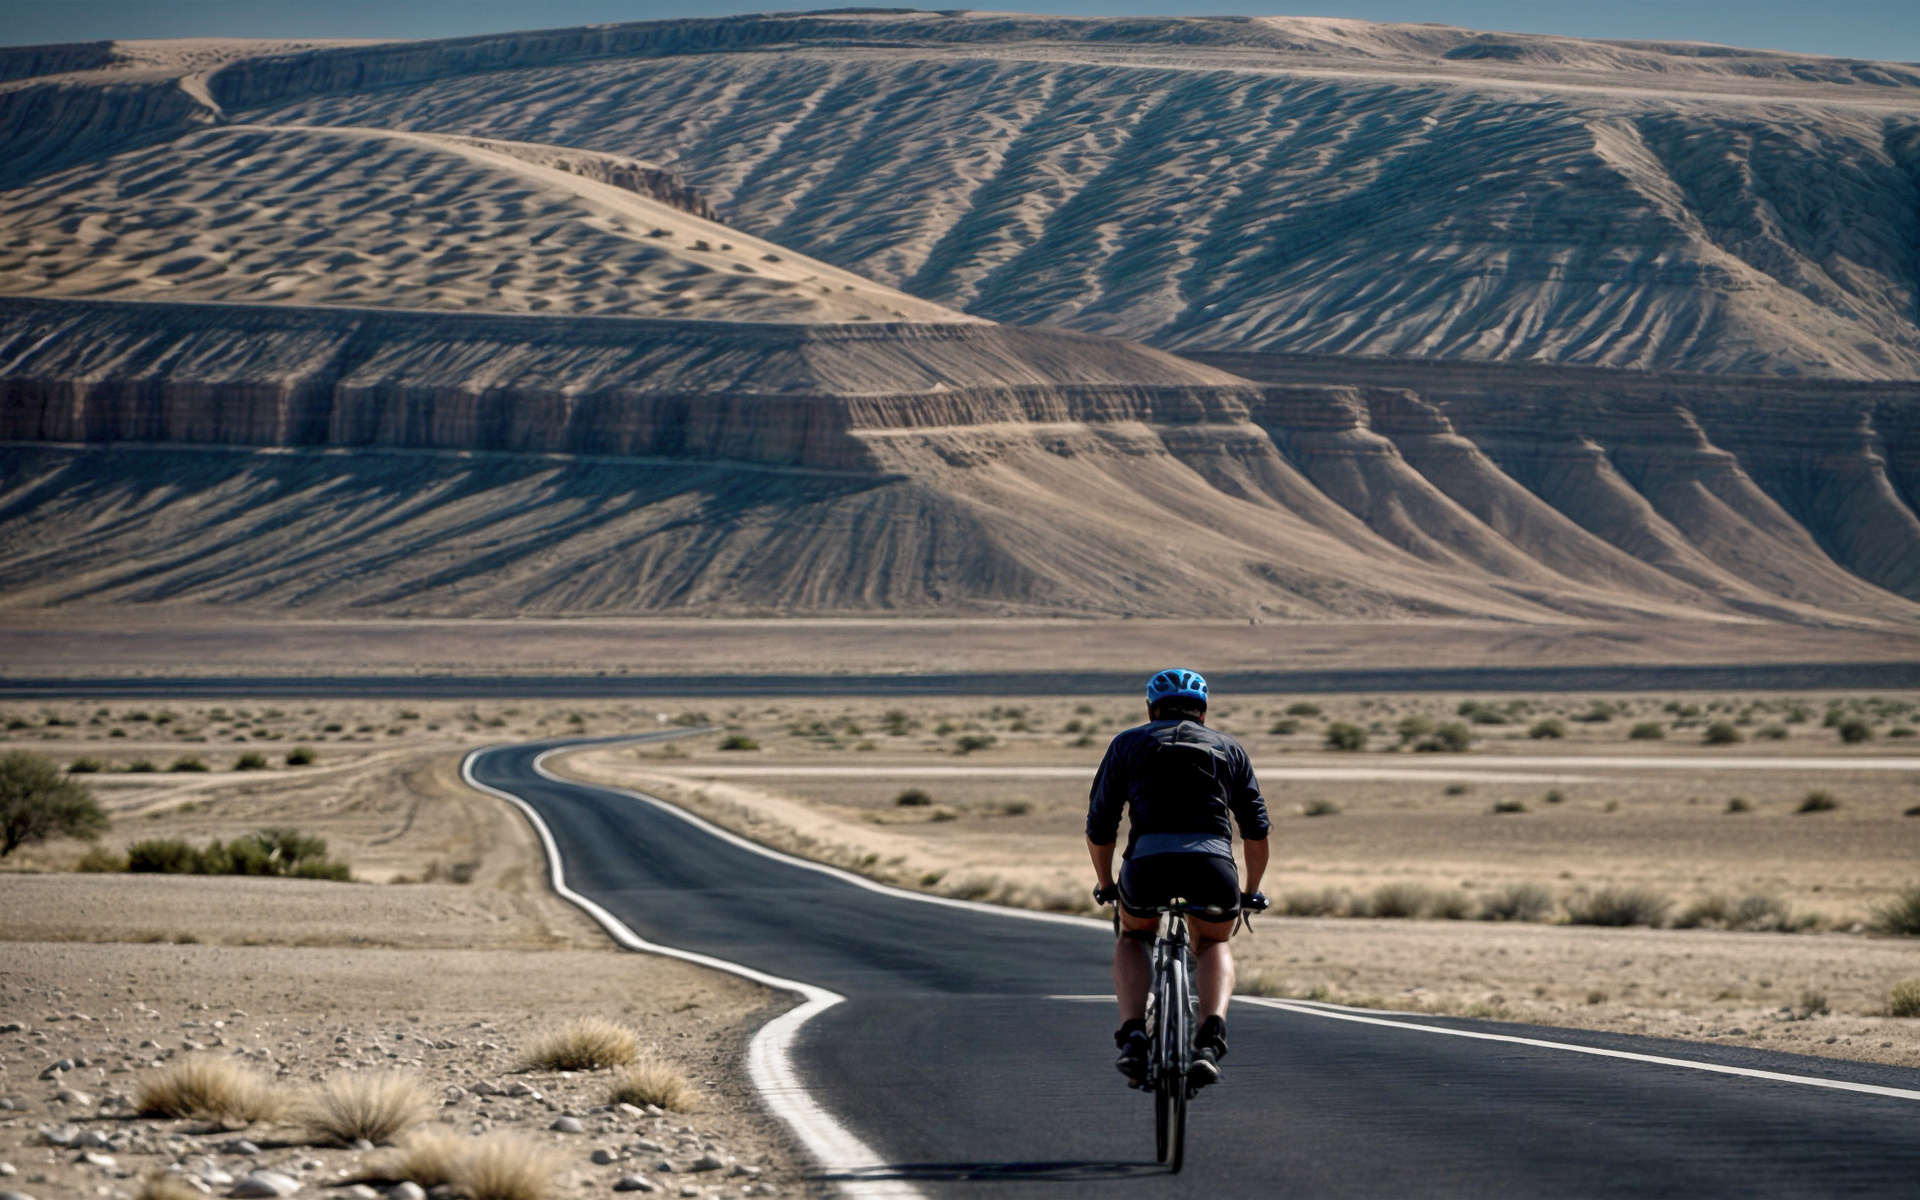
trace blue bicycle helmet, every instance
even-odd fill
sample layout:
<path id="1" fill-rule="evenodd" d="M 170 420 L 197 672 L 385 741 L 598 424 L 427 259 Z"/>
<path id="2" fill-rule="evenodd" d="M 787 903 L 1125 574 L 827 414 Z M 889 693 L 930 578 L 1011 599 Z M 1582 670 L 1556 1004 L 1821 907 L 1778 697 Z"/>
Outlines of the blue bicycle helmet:
<path id="1" fill-rule="evenodd" d="M 1159 672 L 1149 680 L 1146 687 L 1146 697 L 1149 704 L 1155 704 L 1171 698 L 1187 698 L 1206 703 L 1208 698 L 1208 686 L 1204 678 L 1196 672 L 1178 667 Z"/>

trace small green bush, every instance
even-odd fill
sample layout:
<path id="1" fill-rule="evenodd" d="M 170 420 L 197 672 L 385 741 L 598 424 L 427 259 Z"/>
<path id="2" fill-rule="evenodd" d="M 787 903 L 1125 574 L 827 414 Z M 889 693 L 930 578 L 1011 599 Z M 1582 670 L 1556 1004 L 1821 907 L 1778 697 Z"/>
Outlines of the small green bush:
<path id="1" fill-rule="evenodd" d="M 1533 739 L 1560 739 L 1567 736 L 1567 727 L 1564 722 L 1556 718 L 1549 718 L 1538 722 L 1529 729 L 1528 736 Z"/>
<path id="2" fill-rule="evenodd" d="M 1483 701 L 1469 700 L 1460 703 L 1456 709 L 1456 715 L 1467 718 L 1473 725 L 1503 725 L 1508 723 L 1508 716 L 1498 708 Z"/>
<path id="3" fill-rule="evenodd" d="M 1707 745 L 1728 745 L 1742 743 L 1745 738 L 1734 724 L 1725 721 L 1711 723 L 1703 733 L 1702 742 Z"/>
<path id="4" fill-rule="evenodd" d="M 1339 805 L 1333 801 L 1325 799 L 1315 799 L 1307 802 L 1303 808 L 1303 816 L 1316 817 L 1330 815 L 1337 815 L 1342 811 Z"/>
<path id="5" fill-rule="evenodd" d="M 1308 718 L 1322 716 L 1322 707 L 1314 703 L 1302 701 L 1291 704 L 1285 710 L 1285 714 L 1289 716 Z"/>
<path id="6" fill-rule="evenodd" d="M 1542 799 L 1545 804 L 1552 805 L 1557 805 L 1565 802 L 1566 797 L 1564 793 L 1557 789 L 1550 789 L 1543 795 Z"/>
<path id="7" fill-rule="evenodd" d="M 1796 810 L 1799 814 L 1805 814 L 1832 811 L 1839 807 L 1839 800 L 1830 793 L 1823 790 L 1816 790 L 1808 793 Z"/>
<path id="8" fill-rule="evenodd" d="M 965 734 L 957 739 L 955 753 L 961 755 L 969 754 L 975 751 L 987 749 L 997 744 L 997 738 L 991 734 Z"/>
<path id="9" fill-rule="evenodd" d="M 1269 730 L 1270 735 L 1282 736 L 1295 734 L 1301 728 L 1300 720 L 1289 718 L 1282 718 L 1274 723 Z"/>
<path id="10" fill-rule="evenodd" d="M 1606 887 L 1594 892 L 1580 891 L 1568 900 L 1567 908 L 1570 924 L 1621 927 L 1641 925 L 1656 927 L 1661 924 L 1672 905 L 1671 899 L 1651 889 L 1636 887 Z"/>
<path id="11" fill-rule="evenodd" d="M 1396 724 L 1396 732 L 1403 744 L 1412 742 L 1433 732 L 1436 724 L 1428 718 L 1420 715 L 1413 715 L 1402 719 Z"/>
<path id="12" fill-rule="evenodd" d="M 927 807 L 933 805 L 934 799 L 930 794 L 919 788 L 909 788 L 898 795 L 895 800 L 896 805 L 902 807 Z"/>
<path id="13" fill-rule="evenodd" d="M 127 870 L 127 860 L 124 855 L 97 845 L 90 848 L 74 867 L 75 871 L 81 873 L 117 873 Z"/>
<path id="14" fill-rule="evenodd" d="M 157 772 L 158 768 L 151 760 L 139 759 L 131 762 L 127 768 L 127 773 L 152 773 Z"/>
<path id="15" fill-rule="evenodd" d="M 882 717 L 882 727 L 889 736 L 907 736 L 921 724 L 904 710 L 888 710 Z M 1072 728 L 1067 732 L 1079 732 L 1079 722 L 1071 722 Z"/>
<path id="16" fill-rule="evenodd" d="M 1902 936 L 1920 936 L 1920 883 L 1907 888 L 1886 904 L 1873 910 L 1873 925 L 1879 932 Z"/>
<path id="17" fill-rule="evenodd" d="M 1332 722 L 1327 728 L 1325 736 L 1325 744 L 1328 749 L 1345 752 L 1356 752 L 1364 749 L 1368 739 L 1367 730 L 1357 725 L 1346 722 Z"/>
<path id="18" fill-rule="evenodd" d="M 1908 817 L 1920 817 L 1920 805 L 1916 805 L 1903 810 L 1902 815 Z"/>
<path id="19" fill-rule="evenodd" d="M 718 748 L 723 751 L 756 751 L 760 749 L 760 744 L 754 739 L 743 734 L 729 734 L 719 744 Z"/>
<path id="20" fill-rule="evenodd" d="M 1873 737 L 1873 729 L 1866 721 L 1855 718 L 1849 718 L 1838 723 L 1835 728 L 1843 743 L 1851 745 L 1867 742 Z"/>
<path id="21" fill-rule="evenodd" d="M 696 711 L 684 711 L 673 718 L 671 723 L 677 726 L 690 727 L 704 726 L 711 723 L 707 713 Z"/>
<path id="22" fill-rule="evenodd" d="M 1888 1015 L 1898 1018 L 1909 1018 L 1920 1017 L 1920 980 L 1908 980 L 1897 984 L 1889 991 Z"/>
<path id="23" fill-rule="evenodd" d="M 289 828 L 269 828 L 241 836 L 226 844 L 216 839 L 198 850 L 182 839 L 152 839 L 132 844 L 128 849 L 126 870 L 140 873 L 261 876 L 274 876 L 347 881 L 352 877 L 346 864 L 328 860 L 326 840 Z"/>
<path id="24" fill-rule="evenodd" d="M 285 764 L 291 767 L 310 765 L 315 761 L 315 754 L 311 748 L 303 746 L 297 746 L 285 755 Z"/>
<path id="25" fill-rule="evenodd" d="M 180 756 L 167 769 L 172 772 L 205 772 L 209 770 L 207 764 L 199 758 L 191 756 Z"/>
<path id="26" fill-rule="evenodd" d="M 1747 813 L 1753 811 L 1753 805 L 1744 797 L 1736 796 L 1729 799 L 1725 810 L 1728 814 Z"/>
<path id="27" fill-rule="evenodd" d="M 1916 730 L 1911 727 L 1902 725 L 1890 728 L 1885 735 L 1891 738 L 1910 738 L 1916 736 Z"/>
<path id="28" fill-rule="evenodd" d="M 1665 738 L 1665 728 L 1660 722 L 1644 722 L 1633 725 L 1629 733 L 1629 739 L 1634 740 L 1660 740 Z"/>
<path id="29" fill-rule="evenodd" d="M 1442 723 L 1430 736 L 1423 739 L 1415 745 L 1416 752 L 1433 753 L 1464 753 L 1471 747 L 1472 735 L 1468 726 L 1458 722 Z"/>
<path id="30" fill-rule="evenodd" d="M 1503 799 L 1495 802 L 1491 807 L 1490 811 L 1495 814 L 1521 814 L 1529 811 L 1527 805 L 1522 801 L 1515 799 Z"/>
<path id="31" fill-rule="evenodd" d="M 1381 884 L 1370 896 L 1370 909 L 1373 917 L 1383 919 L 1417 919 L 1425 913 L 1432 901 L 1432 891 L 1423 885 L 1400 882 Z"/>
<path id="32" fill-rule="evenodd" d="M 66 769 L 68 774 L 81 774 L 96 773 L 104 769 L 104 765 L 100 760 L 90 757 L 82 757 L 71 760 Z"/>
<path id="33" fill-rule="evenodd" d="M 264 755 L 257 752 L 249 751 L 238 756 L 232 769 L 236 771 L 263 770 L 268 769 L 268 762 Z"/>
<path id="34" fill-rule="evenodd" d="M 1756 730 L 1754 736 L 1759 739 L 1779 741 L 1786 740 L 1789 735 L 1788 729 L 1781 725 L 1768 725 Z"/>
<path id="35" fill-rule="evenodd" d="M 135 842 L 128 847 L 127 856 L 128 861 L 127 870 L 136 873 L 193 874 L 199 860 L 196 850 L 183 839 L 168 839 L 152 839 Z"/>
<path id="36" fill-rule="evenodd" d="M 1611 721 L 1617 714 L 1619 710 L 1613 705 L 1605 702 L 1593 702 L 1589 710 L 1585 713 L 1575 716 L 1573 720 L 1585 723 L 1603 723 Z"/>

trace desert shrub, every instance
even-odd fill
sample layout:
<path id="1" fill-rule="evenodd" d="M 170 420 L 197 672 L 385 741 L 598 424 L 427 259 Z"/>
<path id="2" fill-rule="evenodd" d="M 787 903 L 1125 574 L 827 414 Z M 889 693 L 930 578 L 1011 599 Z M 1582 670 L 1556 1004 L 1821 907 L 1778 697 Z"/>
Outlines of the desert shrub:
<path id="1" fill-rule="evenodd" d="M 377 1144 L 389 1141 L 431 1116 L 430 1098 L 424 1086 L 415 1076 L 401 1072 L 347 1072 L 328 1079 L 310 1092 L 300 1109 L 299 1119 L 315 1136 L 345 1146 L 361 1138 Z"/>
<path id="2" fill-rule="evenodd" d="M 135 842 L 128 847 L 127 855 L 128 861 L 127 870 L 136 873 L 161 873 L 184 874 L 193 873 L 197 862 L 197 851 L 183 839 L 167 839 L 149 839 Z"/>
<path id="3" fill-rule="evenodd" d="M 1234 992 L 1240 995 L 1268 997 L 1288 997 L 1291 990 L 1280 973 L 1270 968 L 1254 967 L 1236 973 Z"/>
<path id="4" fill-rule="evenodd" d="M 1375 888 L 1370 897 L 1370 910 L 1374 917 L 1385 919 L 1413 919 L 1423 915 L 1433 900 L 1431 890 L 1423 885 L 1403 882 L 1390 882 Z"/>
<path id="5" fill-rule="evenodd" d="M 24 751 L 11 751 L 0 755 L 0 858 L 21 846 L 42 842 L 55 835 L 94 839 L 109 827 L 109 819 L 84 785 L 62 775 L 46 756 Z"/>
<path id="6" fill-rule="evenodd" d="M 760 749 L 760 744 L 754 739 L 743 734 L 734 733 L 723 738 L 719 744 L 718 749 L 722 751 L 756 751 Z"/>
<path id="7" fill-rule="evenodd" d="M 1453 783 L 1446 786 L 1443 790 L 1443 794 L 1449 796 L 1470 795 L 1474 790 L 1471 784 L 1463 783 Z"/>
<path id="8" fill-rule="evenodd" d="M 1903 810 L 1902 816 L 1909 817 L 1920 817 L 1920 805 L 1915 805 Z"/>
<path id="9" fill-rule="evenodd" d="M 1656 927 L 1661 924 L 1672 905 L 1671 899 L 1655 890 L 1639 887 L 1607 887 L 1596 891 L 1579 891 L 1567 901 L 1568 918 L 1571 924 L 1620 927 L 1641 925 Z"/>
<path id="10" fill-rule="evenodd" d="M 263 770 L 268 768 L 268 762 L 264 755 L 258 752 L 250 751 L 238 756 L 232 769 L 236 771 Z"/>
<path id="11" fill-rule="evenodd" d="M 267 1078 L 227 1058 L 197 1053 L 177 1060 L 142 1077 L 134 1100 L 136 1112 L 141 1116 L 253 1122 L 277 1118 L 285 1112 L 286 1104 Z"/>
<path id="12" fill-rule="evenodd" d="M 293 767 L 309 765 L 315 761 L 315 754 L 311 748 L 303 746 L 297 746 L 286 754 L 285 761 L 286 765 Z"/>
<path id="13" fill-rule="evenodd" d="M 1310 817 L 1337 815 L 1342 811 L 1339 805 L 1333 801 L 1325 799 L 1314 799 L 1307 802 L 1303 808 L 1303 815 Z"/>
<path id="14" fill-rule="evenodd" d="M 1790 906 L 1778 897 L 1765 894 L 1751 894 L 1735 902 L 1717 894 L 1696 899 L 1672 921 L 1675 928 L 1689 928 L 1710 927 L 1744 931 L 1786 931 L 1795 928 Z"/>
<path id="15" fill-rule="evenodd" d="M 1474 903 L 1464 891 L 1457 889 L 1437 890 L 1430 897 L 1425 915 L 1431 919 L 1450 920 L 1465 920 L 1474 912 Z"/>
<path id="16" fill-rule="evenodd" d="M 1300 721 L 1292 718 L 1283 718 L 1275 722 L 1268 731 L 1270 735 L 1282 736 L 1296 734 L 1301 727 Z"/>
<path id="17" fill-rule="evenodd" d="M 1533 739 L 1561 739 L 1567 735 L 1567 727 L 1564 722 L 1556 718 L 1549 718 L 1536 723 L 1528 730 L 1528 736 Z"/>
<path id="18" fill-rule="evenodd" d="M 1557 805 L 1565 802 L 1566 795 L 1558 789 L 1550 789 L 1542 796 L 1542 802 L 1548 805 Z"/>
<path id="19" fill-rule="evenodd" d="M 1462 753 L 1470 748 L 1472 737 L 1469 726 L 1458 722 L 1447 722 L 1438 726 L 1433 733 L 1416 744 L 1415 752 L 1438 753 Z"/>
<path id="20" fill-rule="evenodd" d="M 153 773 L 158 771 L 157 766 L 151 760 L 143 759 L 136 759 L 127 766 L 127 773 Z"/>
<path id="21" fill-rule="evenodd" d="M 889 736 L 906 736 L 919 726 L 919 722 L 904 710 L 888 710 L 882 717 L 881 726 Z M 1078 732 L 1077 728 L 1069 732 Z"/>
<path id="22" fill-rule="evenodd" d="M 1329 749 L 1346 752 L 1356 752 L 1364 749 L 1368 739 L 1367 731 L 1359 726 L 1348 722 L 1331 722 L 1327 728 L 1325 735 L 1325 744 Z"/>
<path id="23" fill-rule="evenodd" d="M 978 750 L 988 749 L 997 743 L 997 738 L 991 734 L 964 734 L 957 739 L 955 753 L 961 755 L 966 755 Z"/>
<path id="24" fill-rule="evenodd" d="M 1910 738 L 1916 736 L 1916 730 L 1910 726 L 1900 725 L 1888 729 L 1886 735 L 1890 738 Z"/>
<path id="25" fill-rule="evenodd" d="M 1340 889 L 1326 888 L 1318 891 L 1304 890 L 1290 891 L 1282 897 L 1278 907 L 1285 915 L 1307 917 L 1347 915 L 1351 907 L 1351 896 Z"/>
<path id="26" fill-rule="evenodd" d="M 459 1163 L 458 1187 L 471 1200 L 544 1200 L 551 1195 L 554 1178 L 562 1163 L 556 1152 L 524 1137 L 508 1134 L 490 1134 L 473 1140 Z"/>
<path id="27" fill-rule="evenodd" d="M 1633 740 L 1660 740 L 1665 738 L 1665 728 L 1660 722 L 1642 722 L 1634 725 L 1629 732 L 1629 738 Z"/>
<path id="28" fill-rule="evenodd" d="M 1896 984 L 1889 992 L 1888 1014 L 1893 1017 L 1906 1018 L 1920 1017 L 1920 980 L 1909 980 Z"/>
<path id="29" fill-rule="evenodd" d="M 1873 733 L 1872 727 L 1866 721 L 1856 718 L 1849 718 L 1838 723 L 1835 728 L 1842 742 L 1848 744 L 1859 744 L 1871 740 Z"/>
<path id="30" fill-rule="evenodd" d="M 1611 703 L 1597 701 L 1592 703 L 1588 711 L 1574 717 L 1573 720 L 1585 723 L 1604 723 L 1612 720 L 1619 710 Z"/>
<path id="31" fill-rule="evenodd" d="M 930 794 L 920 788 L 910 788 L 901 792 L 895 799 L 896 806 L 905 807 L 925 807 L 933 805 L 934 799 Z"/>
<path id="32" fill-rule="evenodd" d="M 1905 936 L 1920 936 L 1920 883 L 1907 888 L 1886 904 L 1876 907 L 1873 911 L 1873 925 L 1879 932 Z"/>
<path id="33" fill-rule="evenodd" d="M 1508 723 L 1508 718 L 1500 709 L 1486 702 L 1477 700 L 1465 700 L 1456 707 L 1456 715 L 1465 718 L 1473 724 L 1500 725 Z"/>
<path id="34" fill-rule="evenodd" d="M 1795 811 L 1802 814 L 1832 811 L 1839 807 L 1839 801 L 1830 793 L 1823 790 L 1815 790 L 1809 792 Z"/>
<path id="35" fill-rule="evenodd" d="M 1788 731 L 1783 725 L 1768 725 L 1756 730 L 1754 736 L 1759 739 L 1768 740 L 1785 740 L 1788 736 Z"/>
<path id="36" fill-rule="evenodd" d="M 1402 719 L 1397 723 L 1395 730 L 1402 744 L 1410 743 L 1433 732 L 1435 728 L 1434 722 L 1425 716 L 1413 715 Z"/>
<path id="37" fill-rule="evenodd" d="M 66 768 L 67 774 L 87 774 L 101 772 L 104 768 L 104 764 L 98 759 L 90 757 L 80 757 L 71 761 Z"/>
<path id="38" fill-rule="evenodd" d="M 175 759 L 168 769 L 172 772 L 205 772 L 209 770 L 207 765 L 201 758 L 183 755 Z"/>
<path id="39" fill-rule="evenodd" d="M 1548 919 L 1555 909 L 1555 902 L 1550 892 L 1540 885 L 1531 883 L 1509 884 L 1481 900 L 1479 916 L 1484 920 L 1538 922 Z"/>
<path id="40" fill-rule="evenodd" d="M 81 873 L 117 873 L 127 870 L 127 859 L 125 855 L 97 845 L 90 848 L 86 854 L 79 860 L 74 869 Z"/>
<path id="41" fill-rule="evenodd" d="M 1681 929 L 1722 926 L 1727 922 L 1729 903 L 1724 896 L 1715 894 L 1697 899 L 1687 906 L 1673 921 L 1673 927 Z"/>
<path id="42" fill-rule="evenodd" d="M 1302 701 L 1290 704 L 1285 710 L 1285 714 L 1289 716 L 1303 718 L 1321 717 L 1323 711 L 1321 707 L 1315 703 Z"/>
<path id="43" fill-rule="evenodd" d="M 707 725 L 711 723 L 709 716 L 705 712 L 695 711 L 683 711 L 672 719 L 672 725 L 687 727 L 697 727 Z"/>
<path id="44" fill-rule="evenodd" d="M 1828 995 L 1816 989 L 1806 989 L 1801 991 L 1794 1007 L 1794 1018 L 1798 1020 L 1807 1020 L 1813 1017 L 1830 1013 L 1831 1007 Z"/>
<path id="45" fill-rule="evenodd" d="M 653 1105 L 672 1111 L 690 1111 L 697 1106 L 697 1095 L 685 1075 L 674 1065 L 658 1058 L 647 1057 L 629 1064 L 616 1075 L 608 1093 L 608 1104 L 628 1103 L 637 1106 Z"/>
<path id="46" fill-rule="evenodd" d="M 639 1037 L 629 1028 L 595 1017 L 573 1019 L 536 1040 L 528 1051 L 526 1062 L 529 1068 L 560 1071 L 582 1071 L 603 1069 L 630 1064 L 640 1057 Z"/>
<path id="47" fill-rule="evenodd" d="M 1495 814 L 1519 814 L 1529 812 L 1528 806 L 1522 801 L 1517 799 L 1503 799 L 1495 802 L 1491 807 L 1490 811 Z"/>
<path id="48" fill-rule="evenodd" d="M 1745 739 L 1733 723 L 1721 721 L 1709 724 L 1702 736 L 1702 743 L 1708 745 L 1728 745 L 1742 743 Z"/>
<path id="49" fill-rule="evenodd" d="M 1753 811 L 1753 806 L 1750 801 L 1743 797 L 1735 796 L 1728 800 L 1725 811 L 1730 814 L 1747 813 Z"/>

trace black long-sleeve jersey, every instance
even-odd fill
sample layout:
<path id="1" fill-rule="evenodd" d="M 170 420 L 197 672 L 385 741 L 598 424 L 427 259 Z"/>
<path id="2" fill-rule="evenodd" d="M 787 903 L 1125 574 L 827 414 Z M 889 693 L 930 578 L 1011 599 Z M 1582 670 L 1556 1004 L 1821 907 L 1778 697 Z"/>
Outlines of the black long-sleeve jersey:
<path id="1" fill-rule="evenodd" d="M 1190 720 L 1162 720 L 1125 730 L 1113 739 L 1093 782 L 1086 829 L 1088 838 L 1097 846 L 1114 842 L 1123 810 L 1131 816 L 1126 858 L 1178 849 L 1229 855 L 1234 824 L 1245 839 L 1267 838 L 1271 824 L 1246 750 L 1231 736 Z"/>

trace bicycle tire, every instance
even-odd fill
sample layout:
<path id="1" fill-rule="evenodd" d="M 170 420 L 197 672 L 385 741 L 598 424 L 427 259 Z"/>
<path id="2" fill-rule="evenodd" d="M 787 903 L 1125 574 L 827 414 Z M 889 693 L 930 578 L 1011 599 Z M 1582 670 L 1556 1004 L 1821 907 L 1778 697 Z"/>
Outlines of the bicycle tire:
<path id="1" fill-rule="evenodd" d="M 1169 964 L 1170 1020 L 1166 1023 L 1172 1038 L 1170 1060 L 1174 1069 L 1162 1078 L 1162 1093 L 1166 1098 L 1168 1113 L 1167 1153 L 1162 1160 L 1167 1162 L 1171 1173 L 1178 1174 L 1183 1168 L 1188 1101 L 1190 1090 L 1187 1074 L 1191 1059 L 1192 1037 L 1189 1006 L 1189 981 L 1186 963 L 1182 954 Z"/>
<path id="2" fill-rule="evenodd" d="M 1172 1044 L 1167 1035 L 1164 1016 L 1172 1009 L 1167 991 L 1167 973 L 1164 954 L 1156 956 L 1152 998 L 1153 1010 L 1149 1027 L 1152 1032 L 1153 1046 L 1150 1067 L 1154 1093 L 1156 1150 L 1156 1161 L 1163 1163 L 1168 1159 L 1171 1115 L 1170 1091 L 1166 1083 L 1172 1068 L 1168 1049 Z"/>

